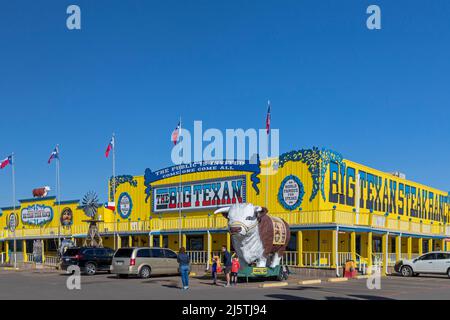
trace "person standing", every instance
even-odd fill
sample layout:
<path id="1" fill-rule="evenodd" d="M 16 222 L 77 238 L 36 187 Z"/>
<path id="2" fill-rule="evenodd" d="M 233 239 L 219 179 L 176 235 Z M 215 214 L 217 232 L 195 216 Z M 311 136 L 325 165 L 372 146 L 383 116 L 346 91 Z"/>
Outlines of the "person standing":
<path id="1" fill-rule="evenodd" d="M 230 287 L 230 276 L 232 265 L 232 260 L 231 253 L 228 251 L 226 246 L 224 244 L 222 247 L 223 259 L 224 271 L 226 278 L 226 283 L 225 287 Z"/>
<path id="2" fill-rule="evenodd" d="M 239 270 L 240 266 L 239 259 L 238 257 L 234 257 L 232 260 L 231 275 L 231 284 L 233 285 L 237 285 L 238 275 Z"/>
<path id="3" fill-rule="evenodd" d="M 185 290 L 189 289 L 189 282 L 190 262 L 190 258 L 186 253 L 185 247 L 181 247 L 178 255 L 177 260 L 179 264 L 179 268 L 181 276 L 183 288 L 181 289 Z"/>

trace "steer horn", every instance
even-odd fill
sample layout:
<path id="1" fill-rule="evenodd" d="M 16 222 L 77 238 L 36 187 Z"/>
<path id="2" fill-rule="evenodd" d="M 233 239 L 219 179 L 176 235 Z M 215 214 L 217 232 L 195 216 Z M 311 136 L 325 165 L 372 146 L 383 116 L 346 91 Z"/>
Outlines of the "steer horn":
<path id="1" fill-rule="evenodd" d="M 226 218 L 228 217 L 228 213 L 230 209 L 230 207 L 225 207 L 223 208 L 218 209 L 213 213 L 216 214 L 220 213 Z"/>

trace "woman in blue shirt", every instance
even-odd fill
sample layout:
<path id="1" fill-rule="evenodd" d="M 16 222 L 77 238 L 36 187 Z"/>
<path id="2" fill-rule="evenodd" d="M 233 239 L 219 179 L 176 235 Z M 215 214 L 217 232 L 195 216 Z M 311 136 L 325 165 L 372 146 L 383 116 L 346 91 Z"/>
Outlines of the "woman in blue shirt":
<path id="1" fill-rule="evenodd" d="M 190 257 L 186 254 L 185 250 L 186 251 L 184 247 L 181 247 L 178 255 L 177 260 L 179 264 L 179 268 L 182 280 L 183 287 L 183 291 L 189 289 L 189 282 L 190 262 Z"/>

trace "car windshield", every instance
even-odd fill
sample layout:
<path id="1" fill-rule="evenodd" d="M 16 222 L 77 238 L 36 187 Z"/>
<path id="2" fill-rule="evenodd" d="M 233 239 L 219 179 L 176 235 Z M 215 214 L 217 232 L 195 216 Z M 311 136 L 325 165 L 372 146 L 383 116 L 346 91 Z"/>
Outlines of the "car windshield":
<path id="1" fill-rule="evenodd" d="M 79 249 L 67 249 L 64 254 L 64 256 L 75 256 L 79 253 Z"/>
<path id="2" fill-rule="evenodd" d="M 130 248 L 120 248 L 122 249 L 118 249 L 114 256 L 114 257 L 121 258 L 130 258 L 132 255 L 134 249 Z"/>

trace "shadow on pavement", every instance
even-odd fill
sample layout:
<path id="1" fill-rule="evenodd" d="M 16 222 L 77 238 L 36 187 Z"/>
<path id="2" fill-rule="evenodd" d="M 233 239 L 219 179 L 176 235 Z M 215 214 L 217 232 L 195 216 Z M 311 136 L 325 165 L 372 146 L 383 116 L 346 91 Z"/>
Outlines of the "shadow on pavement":
<path id="1" fill-rule="evenodd" d="M 358 298 L 368 300 L 396 300 L 391 298 L 381 296 L 367 295 L 349 295 L 349 296 Z"/>
<path id="2" fill-rule="evenodd" d="M 314 300 L 314 299 L 302 297 L 292 295 L 284 294 L 271 294 L 267 295 L 264 295 L 269 298 L 273 298 L 283 300 Z"/>

